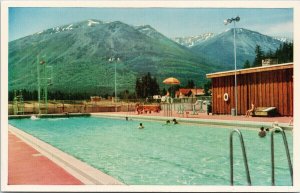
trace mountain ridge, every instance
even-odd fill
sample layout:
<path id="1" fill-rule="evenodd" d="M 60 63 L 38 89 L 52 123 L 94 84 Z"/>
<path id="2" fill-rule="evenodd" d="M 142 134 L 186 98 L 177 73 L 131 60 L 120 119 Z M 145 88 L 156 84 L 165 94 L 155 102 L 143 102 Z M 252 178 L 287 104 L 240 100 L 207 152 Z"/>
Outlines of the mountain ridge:
<path id="1" fill-rule="evenodd" d="M 150 26 L 146 26 L 150 29 L 146 33 L 145 26 L 137 29 L 133 26 L 118 21 L 110 22 L 104 22 L 97 20 L 86 20 L 81 22 L 59 26 L 47 29 L 40 33 L 36 33 L 11 42 L 9 42 L 9 90 L 20 89 L 34 90 L 37 88 L 36 75 L 37 55 L 53 67 L 53 85 L 51 89 L 54 91 L 85 92 L 100 94 L 106 92 L 111 94 L 115 89 L 110 77 L 114 77 L 114 70 L 113 65 L 108 62 L 109 57 L 122 58 L 117 66 L 118 90 L 126 90 L 134 91 L 135 84 L 135 80 L 142 75 L 149 72 L 154 76 L 156 76 L 161 86 L 166 86 L 162 84 L 162 80 L 170 76 L 176 76 L 184 83 L 189 79 L 194 79 L 199 84 L 204 81 L 206 72 L 216 70 L 213 66 L 209 66 L 201 56 L 196 56 L 187 48 L 176 43 L 160 33 Z M 24 81 L 18 81 L 25 74 L 29 74 L 29 78 Z"/>
<path id="2" fill-rule="evenodd" d="M 237 64 L 238 68 L 242 68 L 245 61 L 248 60 L 251 62 L 255 59 L 255 48 L 258 44 L 264 52 L 274 51 L 280 46 L 281 42 L 273 37 L 262 34 L 258 32 L 247 29 L 241 28 L 236 28 L 236 42 Z M 211 38 L 206 41 L 201 42 L 195 46 L 190 48 L 194 53 L 198 54 L 200 53 L 206 56 L 209 60 L 213 62 L 217 65 L 222 65 L 228 70 L 232 69 L 231 67 L 234 63 L 233 50 L 233 28 L 232 28 L 222 33 L 218 34 Z"/>
<path id="3" fill-rule="evenodd" d="M 206 81 L 206 74 L 226 70 L 232 70 L 233 58 L 233 33 L 232 28 L 220 34 L 208 34 L 205 41 L 201 41 L 190 47 L 183 46 L 162 34 L 149 25 L 135 26 L 129 25 L 120 21 L 105 22 L 100 20 L 90 19 L 75 23 L 71 23 L 46 29 L 40 32 L 9 42 L 9 90 L 19 89 L 36 90 L 37 86 L 37 56 L 53 67 L 53 84 L 51 91 L 84 92 L 101 95 L 114 93 L 114 81 L 110 81 L 114 75 L 114 64 L 109 62 L 109 58 L 118 58 L 122 59 L 116 65 L 118 91 L 127 90 L 134 92 L 136 79 L 149 72 L 156 77 L 161 87 L 169 87 L 161 82 L 165 79 L 172 76 L 178 78 L 184 86 L 188 80 L 194 80 L 197 86 L 203 85 Z M 250 62 L 254 57 L 254 49 L 257 44 L 261 45 L 262 50 L 275 49 L 280 45 L 280 41 L 273 38 L 254 31 L 237 27 L 236 32 L 238 68 L 241 68 L 247 58 Z M 24 74 L 28 74 L 28 78 L 24 79 Z"/>
<path id="4" fill-rule="evenodd" d="M 208 32 L 198 35 L 187 36 L 177 37 L 171 38 L 171 39 L 180 44 L 189 48 L 190 48 L 197 45 L 198 43 L 203 42 L 215 36 L 224 33 L 231 29 L 228 29 L 219 33 L 216 33 Z M 293 40 L 287 37 L 281 36 L 269 36 L 271 37 L 280 41 L 283 43 L 289 42 L 293 42 Z M 242 28 L 240 29 L 244 29 L 246 30 L 248 29 Z M 265 35 L 259 32 L 257 32 L 263 35 Z M 237 29 L 239 29 L 238 27 Z M 251 31 L 253 31 L 252 29 Z M 256 32 L 255 30 L 254 32 Z M 267 35 L 268 36 L 270 35 Z"/>
<path id="5" fill-rule="evenodd" d="M 187 47 L 191 47 L 195 46 L 199 43 L 203 41 L 205 41 L 211 38 L 216 34 L 209 32 L 207 33 L 206 33 L 199 35 L 192 36 L 178 37 L 172 38 L 174 41 L 182 45 Z"/>

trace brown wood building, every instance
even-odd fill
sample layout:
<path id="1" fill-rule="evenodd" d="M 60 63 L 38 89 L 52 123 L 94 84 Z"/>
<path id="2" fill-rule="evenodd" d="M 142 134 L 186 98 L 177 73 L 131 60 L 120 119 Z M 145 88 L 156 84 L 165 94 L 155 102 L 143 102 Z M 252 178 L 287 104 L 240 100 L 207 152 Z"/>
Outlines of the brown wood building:
<path id="1" fill-rule="evenodd" d="M 237 70 L 237 91 L 238 99 L 237 110 L 238 115 L 243 115 L 251 106 L 252 101 L 256 107 L 276 107 L 279 116 L 293 116 L 293 63 L 288 63 L 286 64 L 281 64 Z M 213 114 L 231 114 L 231 109 L 235 108 L 234 87 L 234 83 L 235 71 L 227 71 L 223 72 L 213 73 L 205 75 L 212 80 L 212 110 Z M 224 101 L 224 94 L 228 93 L 228 100 Z"/>

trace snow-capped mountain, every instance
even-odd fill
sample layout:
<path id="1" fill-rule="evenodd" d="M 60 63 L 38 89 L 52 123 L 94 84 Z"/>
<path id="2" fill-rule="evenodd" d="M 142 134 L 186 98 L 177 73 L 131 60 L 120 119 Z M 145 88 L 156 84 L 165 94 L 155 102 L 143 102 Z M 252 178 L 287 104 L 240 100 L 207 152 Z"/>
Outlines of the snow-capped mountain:
<path id="1" fill-rule="evenodd" d="M 213 33 L 206 33 L 199 35 L 195 36 L 179 37 L 177 37 L 173 38 L 174 41 L 182 45 L 187 47 L 191 47 L 195 46 L 201 42 L 205 41 L 213 37 L 214 37 L 215 34 Z"/>
<path id="2" fill-rule="evenodd" d="M 102 24 L 104 24 L 104 22 L 99 20 L 94 19 L 90 19 L 85 21 L 73 24 L 69 24 L 61 26 L 54 27 L 46 30 L 41 31 L 31 35 L 38 35 L 53 34 L 62 32 L 69 31 L 73 30 L 77 28 L 94 27 L 97 25 Z"/>
<path id="3" fill-rule="evenodd" d="M 161 84 L 165 77 L 175 76 L 184 84 L 192 78 L 199 85 L 205 82 L 205 77 L 207 73 L 232 69 L 234 61 L 233 54 L 233 30 L 231 29 L 219 34 L 208 33 L 203 35 L 178 39 L 176 43 L 149 25 L 133 26 L 119 21 L 105 22 L 93 19 L 55 27 L 9 42 L 9 83 L 29 73 L 29 80 L 10 85 L 9 90 L 27 88 L 32 90 L 36 89 L 36 74 L 31 72 L 36 72 L 37 55 L 41 56 L 45 61 L 53 66 L 53 84 L 51 88 L 54 91 L 71 91 L 102 94 L 114 92 L 114 86 L 110 80 L 114 72 L 108 61 L 109 57 L 117 57 L 122 60 L 117 66 L 118 81 L 122 83 L 122 89 L 133 91 L 136 79 L 149 71 Z M 256 45 L 260 45 L 263 51 L 276 50 L 282 42 L 272 37 L 264 35 L 254 31 L 238 28 L 236 34 L 238 67 L 242 67 L 247 58 L 251 63 L 255 56 L 254 52 Z M 186 42 L 187 46 L 181 45 L 177 42 Z M 96 85 L 101 85 L 104 89 L 99 90 Z M 24 69 L 24 64 L 28 65 Z"/>
<path id="4" fill-rule="evenodd" d="M 285 42 L 293 42 L 293 40 L 289 38 L 285 37 L 274 36 L 273 38 L 278 40 L 284 43 Z"/>
<path id="5" fill-rule="evenodd" d="M 154 37 L 156 38 L 159 37 L 157 38 L 166 37 L 164 36 L 153 28 L 152 26 L 148 25 L 144 25 L 140 26 L 135 26 L 135 29 L 144 34 L 148 36 L 153 38 Z"/>
<path id="6" fill-rule="evenodd" d="M 233 43 L 233 29 L 229 29 L 224 32 L 217 35 L 205 41 L 200 42 L 195 46 L 191 47 L 192 51 L 198 54 L 205 55 L 209 61 L 215 64 L 220 65 L 228 69 L 232 69 L 232 65 L 234 64 Z M 255 57 L 255 48 L 258 44 L 264 52 L 274 51 L 283 43 L 277 39 L 270 36 L 265 35 L 258 32 L 242 28 L 236 28 L 236 40 L 237 60 L 237 64 L 238 68 L 241 68 L 246 60 L 253 61 Z"/>
<path id="7" fill-rule="evenodd" d="M 136 27 L 119 21 L 107 22 L 92 19 L 84 21 L 51 28 L 38 33 L 9 42 L 9 82 L 19 79 L 25 74 L 29 74 L 28 81 L 18 82 L 18 84 L 11 84 L 9 89 L 24 89 L 33 90 L 37 88 L 36 75 L 37 54 L 47 62 L 53 66 L 53 84 L 51 87 L 52 91 L 61 91 L 65 92 L 67 89 L 71 92 L 102 93 L 102 94 L 114 92 L 114 85 L 110 78 L 114 76 L 113 64 L 109 64 L 109 57 L 117 57 L 121 60 L 118 64 L 117 71 L 118 82 L 123 82 L 119 89 L 134 91 L 136 79 L 142 75 L 149 72 L 156 77 L 159 83 L 163 85 L 162 81 L 167 77 L 176 76 L 184 85 L 189 79 L 194 79 L 198 84 L 202 84 L 205 80 L 205 74 L 217 69 L 205 62 L 203 57 L 196 55 L 187 48 L 178 44 L 157 31 L 152 27 L 148 25 Z M 102 85 L 101 89 L 95 85 Z"/>

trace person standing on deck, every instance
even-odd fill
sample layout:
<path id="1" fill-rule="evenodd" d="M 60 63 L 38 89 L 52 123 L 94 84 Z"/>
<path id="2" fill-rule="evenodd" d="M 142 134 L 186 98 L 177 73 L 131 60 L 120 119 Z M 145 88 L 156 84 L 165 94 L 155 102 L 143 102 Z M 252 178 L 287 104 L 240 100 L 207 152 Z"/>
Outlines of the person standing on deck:
<path id="1" fill-rule="evenodd" d="M 251 107 L 250 109 L 246 111 L 246 113 L 245 117 L 249 117 L 252 113 L 253 115 L 253 113 L 255 109 L 255 106 L 252 102 Z"/>

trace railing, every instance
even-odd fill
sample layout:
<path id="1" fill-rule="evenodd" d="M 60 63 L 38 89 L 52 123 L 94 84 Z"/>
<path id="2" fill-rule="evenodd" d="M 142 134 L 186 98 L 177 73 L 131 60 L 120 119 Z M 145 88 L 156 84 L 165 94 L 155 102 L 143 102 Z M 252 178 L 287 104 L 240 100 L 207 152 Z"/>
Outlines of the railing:
<path id="1" fill-rule="evenodd" d="M 197 100 L 207 101 L 211 101 L 211 96 L 198 96 L 200 97 L 178 98 L 169 99 L 163 102 L 161 99 L 123 99 L 117 102 L 112 99 L 103 99 L 99 98 L 99 101 L 83 100 L 48 100 L 48 114 L 52 114 L 65 112 L 74 113 L 82 112 L 86 113 L 93 112 L 111 112 L 118 111 L 134 113 L 135 111 L 135 106 L 137 103 L 142 104 L 152 104 L 161 105 L 162 109 L 164 111 L 164 116 L 172 116 L 174 115 L 173 111 L 176 111 L 180 105 L 180 110 L 177 110 L 183 115 L 185 111 L 192 111 L 192 114 L 196 114 L 199 112 L 205 112 L 203 103 L 199 110 L 198 103 L 196 106 L 194 105 Z M 38 114 L 38 101 L 25 101 L 23 106 L 24 114 Z M 10 101 L 8 110 L 10 115 L 14 114 L 17 110 L 16 105 L 14 105 L 13 101 Z"/>
<path id="2" fill-rule="evenodd" d="M 245 169 L 247 178 L 248 185 L 251 186 L 251 181 L 249 169 L 248 164 L 246 153 L 245 147 L 242 134 L 241 133 L 237 128 L 230 133 L 230 181 L 232 186 L 234 185 L 233 162 L 233 134 L 236 133 L 238 134 L 240 141 L 242 149 L 243 156 Z"/>
<path id="3" fill-rule="evenodd" d="M 162 104 L 162 106 L 164 110 L 163 109 L 164 115 L 164 116 L 171 117 L 172 116 L 173 106 L 171 103 L 164 103 L 166 104 Z"/>
<path id="4" fill-rule="evenodd" d="M 283 129 L 279 127 L 276 127 L 276 128 L 272 130 L 271 135 L 271 159 L 272 167 L 271 165 L 272 173 L 272 186 L 275 186 L 275 170 L 274 153 L 274 132 L 277 130 L 279 130 L 282 136 L 285 148 L 287 158 L 289 166 L 290 173 L 292 184 L 293 186 L 293 169 L 290 156 L 289 150 L 285 133 Z"/>

